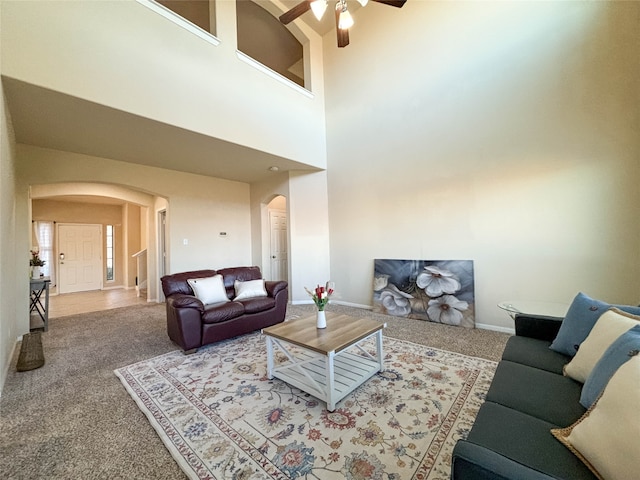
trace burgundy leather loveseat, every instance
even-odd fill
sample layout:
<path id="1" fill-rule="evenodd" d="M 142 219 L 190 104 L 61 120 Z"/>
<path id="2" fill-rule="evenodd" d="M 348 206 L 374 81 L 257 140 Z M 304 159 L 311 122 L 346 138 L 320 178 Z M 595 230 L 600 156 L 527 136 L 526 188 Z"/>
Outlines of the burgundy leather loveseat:
<path id="1" fill-rule="evenodd" d="M 235 282 L 244 282 L 263 279 L 258 266 L 227 268 L 219 270 L 202 270 L 178 273 L 164 276 L 160 279 L 166 300 L 167 331 L 171 340 L 177 344 L 187 353 L 192 353 L 199 347 L 260 329 L 284 321 L 288 299 L 288 284 L 284 281 L 264 281 L 264 288 L 268 296 L 260 296 L 234 301 L 236 295 Z M 228 300 L 206 305 L 196 297 L 188 280 L 210 278 L 218 274 L 222 276 Z"/>

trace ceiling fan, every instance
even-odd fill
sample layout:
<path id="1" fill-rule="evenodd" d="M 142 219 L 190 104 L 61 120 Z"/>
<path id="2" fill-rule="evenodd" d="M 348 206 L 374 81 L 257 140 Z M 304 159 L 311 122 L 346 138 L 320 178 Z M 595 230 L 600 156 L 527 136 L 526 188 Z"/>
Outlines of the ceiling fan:
<path id="1" fill-rule="evenodd" d="M 347 0 L 336 0 L 335 15 L 338 47 L 346 47 L 349 43 L 349 29 L 354 23 L 353 19 L 347 8 Z M 304 0 L 280 16 L 279 19 L 285 25 L 291 22 L 310 10 L 312 10 L 317 19 L 320 20 L 328 6 L 328 0 Z M 373 0 L 371 1 L 400 8 L 405 4 L 407 0 Z M 364 7 L 368 2 L 368 0 L 357 0 Z"/>

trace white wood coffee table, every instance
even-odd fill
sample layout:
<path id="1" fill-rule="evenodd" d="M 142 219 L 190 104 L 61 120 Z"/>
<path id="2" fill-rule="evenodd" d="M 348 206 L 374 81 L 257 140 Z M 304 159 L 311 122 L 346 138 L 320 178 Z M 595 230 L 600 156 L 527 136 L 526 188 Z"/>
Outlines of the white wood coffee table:
<path id="1" fill-rule="evenodd" d="M 261 331 L 266 336 L 267 358 L 267 377 L 271 379 L 276 377 L 326 402 L 328 411 L 334 411 L 337 403 L 376 373 L 384 370 L 382 329 L 387 325 L 376 321 L 346 316 L 327 312 L 327 327 L 323 329 L 316 329 L 316 315 L 300 319 L 296 319 L 265 328 Z M 372 356 L 361 347 L 361 342 L 375 336 L 376 344 L 376 355 Z M 288 362 L 277 366 L 274 363 L 274 351 L 276 347 L 288 358 Z"/>

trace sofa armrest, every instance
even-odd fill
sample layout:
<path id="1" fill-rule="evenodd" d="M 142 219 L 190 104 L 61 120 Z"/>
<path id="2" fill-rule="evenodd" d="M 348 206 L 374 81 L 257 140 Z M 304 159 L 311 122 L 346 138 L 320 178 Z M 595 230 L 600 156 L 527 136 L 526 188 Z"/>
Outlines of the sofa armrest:
<path id="1" fill-rule="evenodd" d="M 185 351 L 194 350 L 202 345 L 202 321 L 201 317 L 204 310 L 204 304 L 193 295 L 175 294 L 166 298 L 167 330 L 169 338 L 177 344 Z"/>
<path id="2" fill-rule="evenodd" d="M 554 480 L 552 477 L 508 458 L 492 450 L 464 440 L 459 440 L 454 447 L 451 470 L 451 480 L 508 480 L 512 479 L 525 480 Z"/>
<path id="3" fill-rule="evenodd" d="M 265 288 L 269 297 L 273 297 L 275 298 L 278 293 L 283 290 L 288 288 L 288 283 L 285 281 L 265 281 Z"/>
<path id="4" fill-rule="evenodd" d="M 523 336 L 541 340 L 553 341 L 557 335 L 563 319 L 559 317 L 555 317 L 539 315 L 525 314 L 516 314 L 515 319 L 515 330 L 517 336 Z"/>
<path id="5" fill-rule="evenodd" d="M 179 294 L 175 294 L 167 298 L 167 303 L 170 307 L 175 308 L 194 308 L 198 310 L 201 314 L 204 313 L 204 305 L 197 297 L 190 295 Z"/>

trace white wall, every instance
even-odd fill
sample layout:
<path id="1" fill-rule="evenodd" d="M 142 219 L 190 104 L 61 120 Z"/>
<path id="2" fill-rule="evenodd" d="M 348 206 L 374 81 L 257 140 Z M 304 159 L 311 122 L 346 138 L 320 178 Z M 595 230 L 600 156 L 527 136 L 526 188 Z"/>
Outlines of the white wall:
<path id="1" fill-rule="evenodd" d="M 331 238 L 331 271 L 338 291 L 353 303 L 371 305 L 374 258 L 423 259 L 472 259 L 475 263 L 476 323 L 503 328 L 513 327 L 510 318 L 495 306 L 500 300 L 539 300 L 569 302 L 579 290 L 613 302 L 640 303 L 640 189 L 640 114 L 640 3 L 634 2 L 430 2 L 410 1 L 401 10 L 375 4 L 359 10 L 348 48 L 337 50 L 333 36 L 325 36 L 328 141 L 329 211 Z"/>
<path id="2" fill-rule="evenodd" d="M 218 2 L 216 13 L 220 45 L 214 46 L 135 1 L 56 1 L 2 2 L 2 75 L 134 114 L 322 168 L 326 167 L 325 126 L 321 39 L 308 28 L 303 31 L 311 40 L 306 49 L 311 58 L 310 76 L 313 87 L 313 98 L 309 98 L 238 59 L 235 38 L 235 1 Z"/>
<path id="3" fill-rule="evenodd" d="M 23 332 L 16 307 L 16 300 L 20 291 L 16 286 L 16 278 L 23 278 L 25 285 L 28 285 L 28 256 L 24 257 L 24 267 L 18 270 L 23 263 L 18 261 L 15 237 L 15 216 L 16 212 L 15 191 L 15 141 L 12 129 L 10 117 L 5 103 L 4 90 L 0 82 L 0 226 L 0 292 L 0 393 L 5 381 L 16 339 Z M 28 323 L 28 311 L 19 310 L 25 316 Z M 28 309 L 28 297 L 25 297 L 25 305 Z"/>
<path id="4" fill-rule="evenodd" d="M 290 172 L 289 179 L 289 187 L 288 210 L 290 233 L 290 255 L 289 298 L 294 303 L 310 303 L 310 299 L 303 287 L 312 288 L 331 279 L 329 222 L 327 204 L 328 206 L 327 174 L 324 170 L 316 173 L 308 174 L 300 172 Z M 342 299 L 337 294 L 334 299 Z"/>

